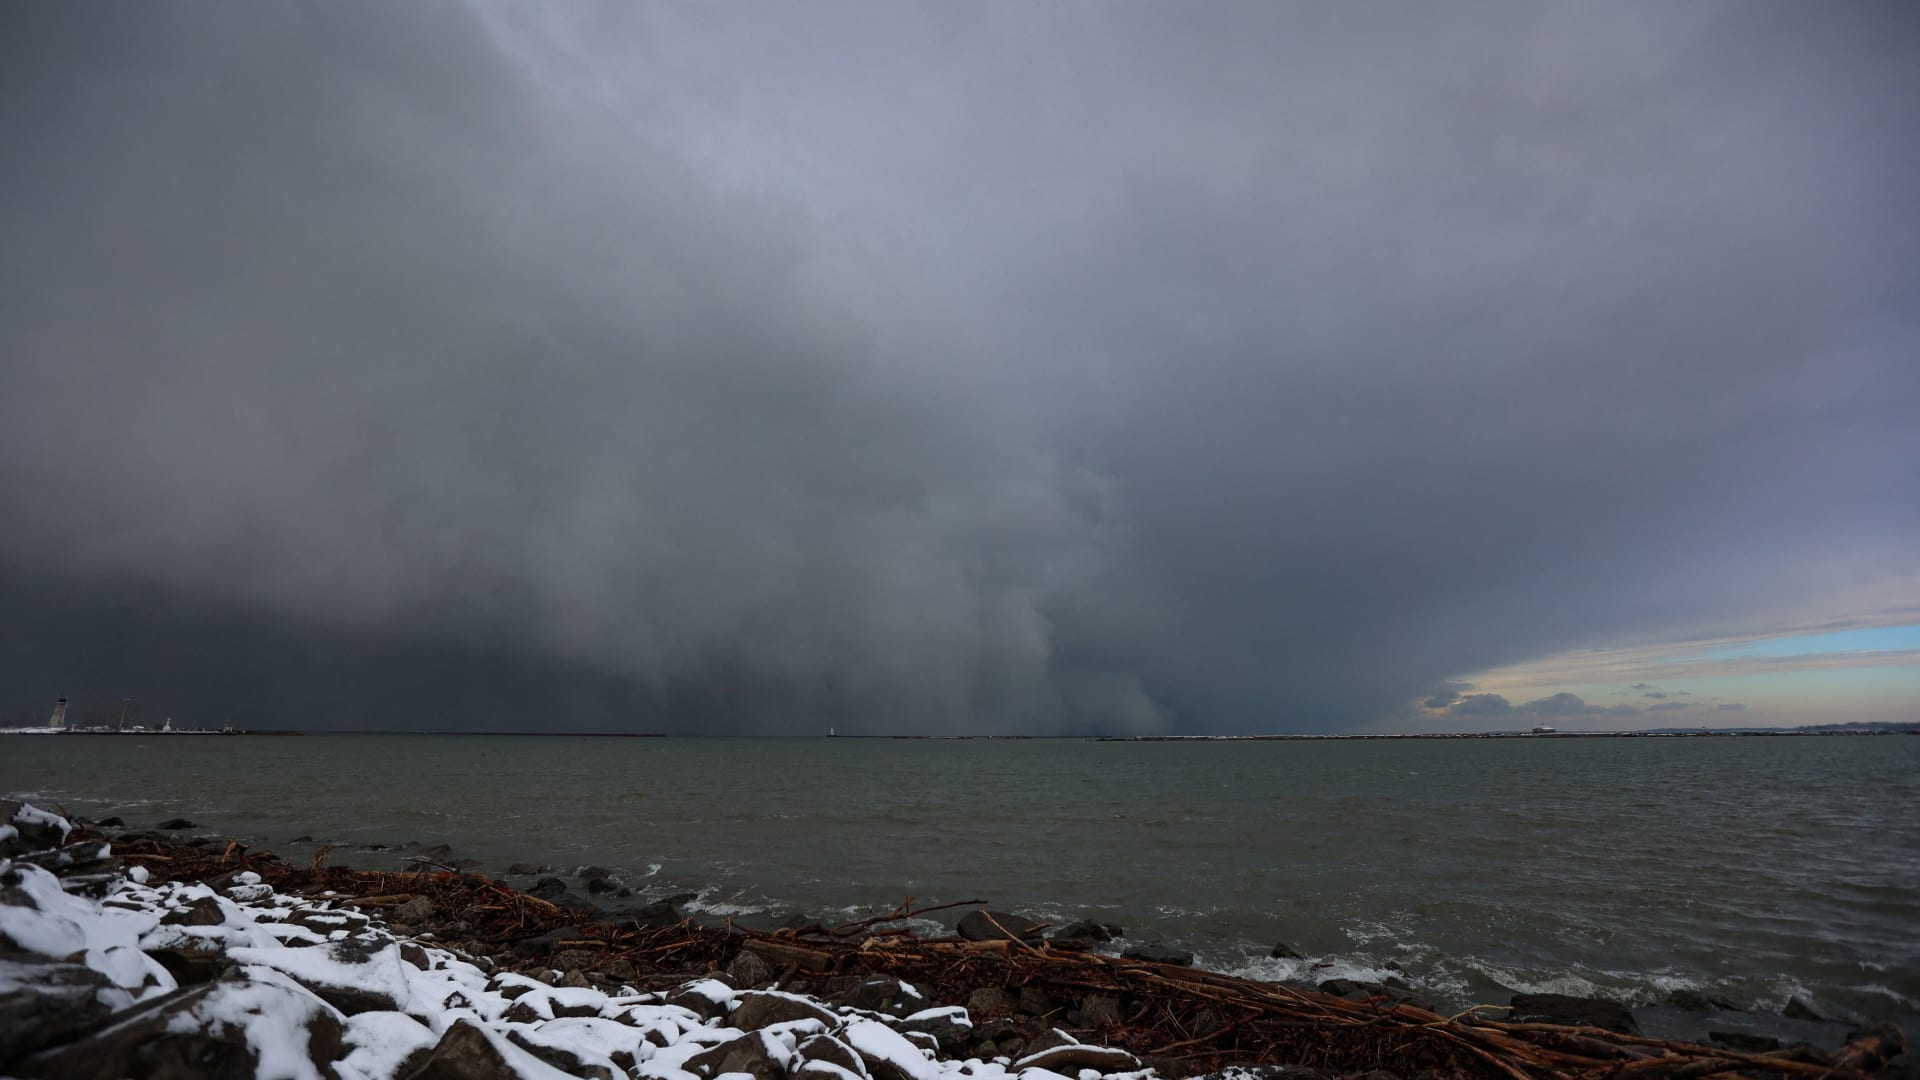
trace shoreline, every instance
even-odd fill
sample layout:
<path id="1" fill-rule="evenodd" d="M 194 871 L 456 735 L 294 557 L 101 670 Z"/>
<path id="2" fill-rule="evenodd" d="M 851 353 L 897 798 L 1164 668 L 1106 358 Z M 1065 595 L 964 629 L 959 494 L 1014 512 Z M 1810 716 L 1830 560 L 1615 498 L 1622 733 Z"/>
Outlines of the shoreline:
<path id="1" fill-rule="evenodd" d="M 122 875 L 144 874 L 153 886 L 255 890 L 281 897 L 392 922 L 416 947 L 440 949 L 480 968 L 563 989 L 611 993 L 673 993 L 703 979 L 734 983 L 736 992 L 798 993 L 831 1008 L 866 1008 L 876 1003 L 873 980 L 904 981 L 926 1005 L 968 1010 L 971 1034 L 937 1050 L 1006 1074 L 1054 1030 L 1072 1043 L 1127 1051 L 1167 1078 L 1234 1065 L 1281 1063 L 1330 1067 L 1339 1074 L 1385 1069 L 1408 1078 L 1442 1065 L 1441 1075 L 1513 1075 L 1493 1062 L 1513 1058 L 1527 1076 L 1565 1075 L 1554 1063 L 1664 1065 L 1668 1056 L 1700 1067 L 1703 1061 L 1731 1062 L 1723 1069 L 1804 1076 L 1809 1063 L 1852 1053 L 1844 1043 L 1757 1053 L 1762 1044 L 1698 1046 L 1595 1028 L 1595 1021 L 1632 1030 L 1632 1015 L 1609 1003 L 1519 995 L 1536 1016 L 1504 1007 L 1444 1018 L 1391 986 L 1295 987 L 1234 978 L 1143 958 L 1114 958 L 1047 940 L 998 912 L 984 939 L 913 936 L 897 926 L 912 910 L 836 927 L 751 930 L 731 922 L 701 926 L 670 903 L 644 918 L 611 924 L 477 874 L 423 866 L 412 872 L 358 871 L 316 859 L 304 868 L 237 844 L 199 846 L 80 827 L 67 846 L 107 843 Z M 1577 1030 L 1510 1020 L 1582 1020 Z M 1901 1059 L 1883 1076 L 1906 1075 L 1911 1059 Z M 1555 1016 L 1553 1008 L 1589 1011 Z"/>

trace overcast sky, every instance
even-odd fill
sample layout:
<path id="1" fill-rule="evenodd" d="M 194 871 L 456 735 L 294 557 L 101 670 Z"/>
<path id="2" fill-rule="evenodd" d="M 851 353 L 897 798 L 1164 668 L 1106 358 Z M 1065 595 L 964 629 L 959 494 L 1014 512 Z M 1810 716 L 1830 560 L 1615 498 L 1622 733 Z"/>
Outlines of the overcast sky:
<path id="1" fill-rule="evenodd" d="M 1655 703 L 1695 696 L 1676 716 L 1901 719 L 1919 710 L 1920 548 L 1920 7 L 1909 3 L 745 4 L 12 3 L 0 15 L 0 612 L 0 709 L 136 697 L 149 715 L 257 725 L 744 732 L 1223 732 L 1482 727 L 1542 714 L 1645 724 Z M 1712 666 L 1749 644 L 1864 630 L 1870 680 L 1786 693 L 1751 670 L 1688 669 L 1697 691 L 1646 677 L 1669 654 Z"/>

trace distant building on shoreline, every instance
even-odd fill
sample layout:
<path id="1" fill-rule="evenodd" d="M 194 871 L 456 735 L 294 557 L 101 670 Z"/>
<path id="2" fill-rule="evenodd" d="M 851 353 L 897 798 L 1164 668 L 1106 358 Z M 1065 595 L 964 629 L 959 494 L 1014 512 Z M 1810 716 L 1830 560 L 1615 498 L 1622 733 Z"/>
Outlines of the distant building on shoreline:
<path id="1" fill-rule="evenodd" d="M 64 729 L 66 725 L 66 714 L 68 703 L 66 698 L 60 696 L 55 703 L 52 716 L 49 722 L 48 727 L 56 729 Z"/>

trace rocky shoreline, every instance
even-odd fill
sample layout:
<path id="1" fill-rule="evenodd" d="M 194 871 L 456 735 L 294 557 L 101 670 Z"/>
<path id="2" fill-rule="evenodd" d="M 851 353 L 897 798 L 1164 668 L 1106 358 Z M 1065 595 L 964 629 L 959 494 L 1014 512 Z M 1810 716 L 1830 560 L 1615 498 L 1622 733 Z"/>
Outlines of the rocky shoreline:
<path id="1" fill-rule="evenodd" d="M 621 1077 L 704 1080 L 741 1072 L 760 1080 L 863 1080 L 1172 1078 L 1221 1069 L 1280 1077 L 1389 1077 L 1617 1075 L 1917 1076 L 1900 1031 L 1885 1025 L 1848 1032 L 1830 1045 L 1787 1045 L 1735 1031 L 1708 1047 L 1642 1036 L 1633 1014 L 1614 1003 L 1540 995 L 1517 995 L 1503 1019 L 1440 1016 L 1397 986 L 1338 983 L 1295 989 L 1194 971 L 1176 950 L 1135 949 L 1115 958 L 1093 951 L 1118 929 L 1087 921 L 1055 929 L 965 904 L 952 936 L 923 939 L 899 928 L 911 908 L 851 924 L 754 929 L 725 920 L 701 926 L 669 898 L 609 914 L 551 874 L 523 892 L 422 855 L 419 870 L 399 874 L 291 864 L 236 844 L 176 843 L 161 833 L 129 833 L 118 820 L 78 825 L 20 803 L 0 803 L 0 1074 L 18 1076 Z M 588 866 L 575 879 L 588 896 L 619 898 L 620 885 Z M 1723 1009 L 1706 1000 L 1674 1006 Z"/>

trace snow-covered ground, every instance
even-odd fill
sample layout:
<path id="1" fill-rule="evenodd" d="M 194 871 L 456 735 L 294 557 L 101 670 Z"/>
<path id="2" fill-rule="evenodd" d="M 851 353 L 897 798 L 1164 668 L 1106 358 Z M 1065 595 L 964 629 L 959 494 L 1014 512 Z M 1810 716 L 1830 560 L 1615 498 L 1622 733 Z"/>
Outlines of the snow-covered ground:
<path id="1" fill-rule="evenodd" d="M 560 979 L 484 970 L 481 962 L 402 936 L 334 899 L 279 894 L 250 873 L 239 873 L 223 886 L 153 882 L 143 868 L 118 869 L 105 843 L 67 844 L 68 822 L 30 806 L 0 802 L 0 1075 L 30 1077 L 189 1076 L 287 1078 L 544 1078 L 570 1076 L 667 1080 L 1092 1080 L 1103 1077 L 1144 1080 L 1153 1074 L 1123 1051 L 1080 1044 L 1061 1031 L 1017 1059 L 960 1058 L 940 1048 L 962 1046 L 971 1023 L 963 1007 L 928 1008 L 893 1016 L 772 990 L 738 990 L 717 979 L 699 980 L 662 994 L 553 985 Z"/>

